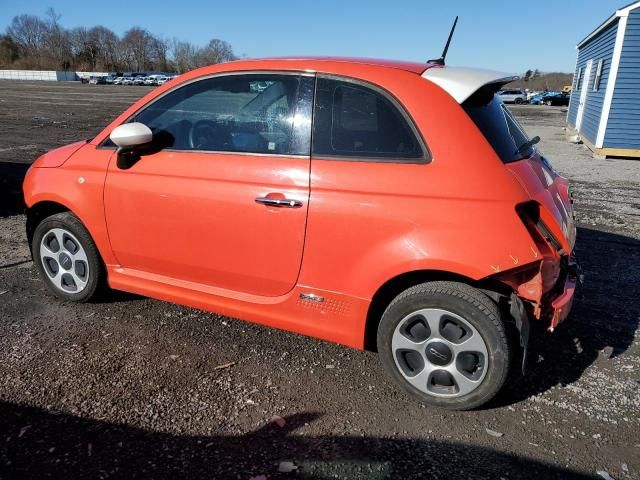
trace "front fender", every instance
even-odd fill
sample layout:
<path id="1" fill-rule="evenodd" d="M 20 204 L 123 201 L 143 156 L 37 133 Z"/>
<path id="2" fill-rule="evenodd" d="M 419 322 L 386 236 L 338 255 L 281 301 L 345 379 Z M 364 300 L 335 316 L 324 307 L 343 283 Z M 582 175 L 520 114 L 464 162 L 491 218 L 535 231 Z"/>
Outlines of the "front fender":
<path id="1" fill-rule="evenodd" d="M 116 263 L 109 242 L 104 214 L 103 197 L 103 192 L 107 166 L 112 150 L 99 150 L 91 145 L 84 145 L 61 166 L 56 168 L 41 168 L 36 164 L 28 171 L 23 184 L 24 199 L 28 209 L 34 209 L 46 202 L 60 205 L 73 213 L 80 219 L 91 235 L 106 265 Z"/>

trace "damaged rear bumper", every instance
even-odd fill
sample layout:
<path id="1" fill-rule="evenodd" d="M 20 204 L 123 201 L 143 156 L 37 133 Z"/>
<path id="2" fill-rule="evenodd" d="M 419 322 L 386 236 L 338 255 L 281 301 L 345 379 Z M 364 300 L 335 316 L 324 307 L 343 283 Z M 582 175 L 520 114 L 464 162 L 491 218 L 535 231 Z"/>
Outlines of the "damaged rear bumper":
<path id="1" fill-rule="evenodd" d="M 516 269 L 493 276 L 513 288 L 514 295 L 518 297 L 526 307 L 527 314 L 533 319 L 547 321 L 549 330 L 553 330 L 557 325 L 566 319 L 570 312 L 578 283 L 581 276 L 579 267 L 573 255 L 569 256 L 565 255 L 560 258 L 546 258 L 538 263 L 529 265 L 520 269 Z"/>
<path id="2" fill-rule="evenodd" d="M 577 267 L 577 263 L 573 269 L 568 269 L 564 279 L 564 283 L 561 291 L 554 299 L 550 301 L 550 319 L 549 330 L 552 331 L 556 326 L 567 318 L 572 308 L 578 282 Z"/>
<path id="3" fill-rule="evenodd" d="M 523 284 L 516 285 L 510 299 L 510 314 L 514 319 L 520 335 L 520 342 L 523 349 L 522 366 L 522 373 L 525 374 L 530 327 L 530 319 L 545 319 L 549 321 L 548 331 L 553 331 L 557 325 L 566 319 L 570 314 L 577 288 L 582 281 L 581 269 L 572 255 L 569 261 L 561 261 L 559 276 L 553 288 L 547 293 L 539 297 L 537 302 L 523 296 L 522 293 L 531 291 L 531 282 L 541 282 L 541 273 L 544 269 L 541 264 L 538 274 L 524 284 L 528 288 L 523 288 Z"/>

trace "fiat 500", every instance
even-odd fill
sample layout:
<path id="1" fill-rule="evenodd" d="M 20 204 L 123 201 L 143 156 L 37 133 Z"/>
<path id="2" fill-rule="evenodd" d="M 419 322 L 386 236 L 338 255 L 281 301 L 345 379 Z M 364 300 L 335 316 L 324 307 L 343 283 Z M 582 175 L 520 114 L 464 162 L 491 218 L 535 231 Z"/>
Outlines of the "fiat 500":
<path id="1" fill-rule="evenodd" d="M 510 371 L 523 365 L 531 322 L 542 322 L 550 331 L 569 314 L 576 282 L 573 254 L 576 231 L 567 181 L 556 173 L 534 144 L 495 93 L 514 77 L 488 71 L 404 62 L 327 58 L 292 58 L 239 61 L 197 69 L 166 83 L 139 100 L 94 138 L 55 149 L 36 160 L 24 181 L 28 237 L 36 266 L 52 292 L 66 300 L 88 302 L 102 285 L 284 329 L 358 348 L 376 350 L 391 378 L 422 402 L 453 409 L 472 409 L 489 401 L 502 387 Z"/>

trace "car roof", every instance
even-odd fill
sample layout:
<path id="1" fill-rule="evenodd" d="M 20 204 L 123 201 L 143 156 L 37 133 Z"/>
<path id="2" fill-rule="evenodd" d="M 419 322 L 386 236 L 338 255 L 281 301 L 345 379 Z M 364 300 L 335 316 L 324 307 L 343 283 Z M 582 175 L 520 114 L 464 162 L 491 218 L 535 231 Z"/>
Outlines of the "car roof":
<path id="1" fill-rule="evenodd" d="M 316 62 L 327 63 L 333 62 L 368 65 L 373 66 L 397 69 L 417 74 L 422 74 L 431 64 L 407 61 L 370 58 L 350 57 L 314 56 L 296 56 L 292 57 L 275 57 L 249 60 L 252 62 L 286 61 L 307 62 L 311 64 Z"/>
<path id="2" fill-rule="evenodd" d="M 316 62 L 336 62 L 367 65 L 401 70 L 419 75 L 439 86 L 453 97 L 459 103 L 463 102 L 481 87 L 490 84 L 495 84 L 499 86 L 519 78 L 517 75 L 489 70 L 474 68 L 443 66 L 436 63 L 424 63 L 381 59 L 350 57 L 312 57 L 288 57 L 260 59 L 254 61 L 286 61 L 309 62 L 309 68 L 313 69 Z"/>
<path id="3" fill-rule="evenodd" d="M 499 86 L 519 78 L 515 75 L 483 69 L 445 66 L 431 62 L 424 63 L 405 61 L 352 57 L 337 57 L 325 56 L 321 57 L 307 56 L 297 57 L 275 57 L 256 59 L 245 59 L 207 66 L 190 72 L 184 78 L 193 78 L 204 73 L 212 73 L 216 71 L 227 72 L 265 68 L 267 70 L 275 69 L 317 71 L 330 72 L 334 68 L 338 68 L 339 64 L 364 65 L 372 67 L 396 70 L 419 75 L 443 89 L 459 103 L 463 102 L 476 91 L 485 85 L 492 84 Z"/>

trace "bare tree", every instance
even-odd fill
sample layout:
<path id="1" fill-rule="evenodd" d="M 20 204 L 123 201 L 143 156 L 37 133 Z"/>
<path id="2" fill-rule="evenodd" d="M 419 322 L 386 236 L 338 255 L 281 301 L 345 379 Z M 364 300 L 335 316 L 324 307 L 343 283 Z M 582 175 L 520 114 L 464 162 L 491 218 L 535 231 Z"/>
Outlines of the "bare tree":
<path id="1" fill-rule="evenodd" d="M 191 43 L 179 40 L 174 38 L 171 43 L 170 52 L 175 70 L 179 73 L 183 73 L 196 68 L 195 62 L 195 58 L 197 50 Z"/>
<path id="2" fill-rule="evenodd" d="M 89 29 L 88 36 L 97 48 L 96 64 L 99 68 L 109 70 L 116 70 L 119 66 L 120 62 L 119 53 L 119 40 L 116 34 L 109 29 L 103 26 L 97 26 Z"/>
<path id="3" fill-rule="evenodd" d="M 122 47 L 125 48 L 127 64 L 130 69 L 138 71 L 143 71 L 151 67 L 152 62 L 151 58 L 151 54 L 153 46 L 153 36 L 145 29 L 138 27 L 134 27 L 126 31 L 122 39 Z"/>
<path id="4" fill-rule="evenodd" d="M 77 27 L 70 31 L 71 44 L 76 67 L 80 68 L 83 70 L 94 70 L 96 66 L 97 60 L 99 53 L 99 47 L 93 35 L 84 27 Z"/>
<path id="5" fill-rule="evenodd" d="M 43 18 L 31 15 L 21 15 L 14 17 L 4 36 L 0 36 L 0 65 L 34 68 L 68 69 L 75 68 L 84 70 L 139 71 L 155 70 L 160 71 L 175 70 L 182 73 L 200 66 L 219 63 L 235 59 L 236 57 L 230 44 L 220 39 L 212 39 L 205 47 L 199 48 L 190 43 L 176 39 L 170 40 L 155 35 L 140 27 L 132 27 L 120 38 L 112 31 L 104 26 L 86 27 L 79 27 L 67 30 L 60 23 L 61 16 L 50 7 Z"/>
<path id="6" fill-rule="evenodd" d="M 228 42 L 217 39 L 212 39 L 205 47 L 199 50 L 196 56 L 196 62 L 197 66 L 202 66 L 221 63 L 236 59 L 231 46 Z"/>
<path id="7" fill-rule="evenodd" d="M 13 64 L 19 57 L 19 49 L 18 45 L 14 42 L 10 36 L 6 35 L 2 35 L 0 38 L 0 66 L 9 66 Z"/>
<path id="8" fill-rule="evenodd" d="M 152 36 L 151 43 L 151 59 L 153 64 L 154 70 L 161 71 L 169 71 L 169 41 L 163 38 L 157 37 Z"/>
<path id="9" fill-rule="evenodd" d="M 25 58 L 27 64 L 31 64 L 38 68 L 42 68 L 42 58 L 46 39 L 48 32 L 47 24 L 36 16 L 23 14 L 14 17 L 6 32 L 11 39 L 18 47 L 21 53 L 21 57 Z"/>
<path id="10" fill-rule="evenodd" d="M 54 8 L 49 8 L 46 12 L 46 16 L 47 33 L 45 41 L 45 45 L 46 53 L 49 58 L 49 64 L 54 68 L 61 68 L 65 69 L 70 68 L 72 61 L 71 42 L 69 34 L 59 23 L 61 16 L 55 12 Z"/>

